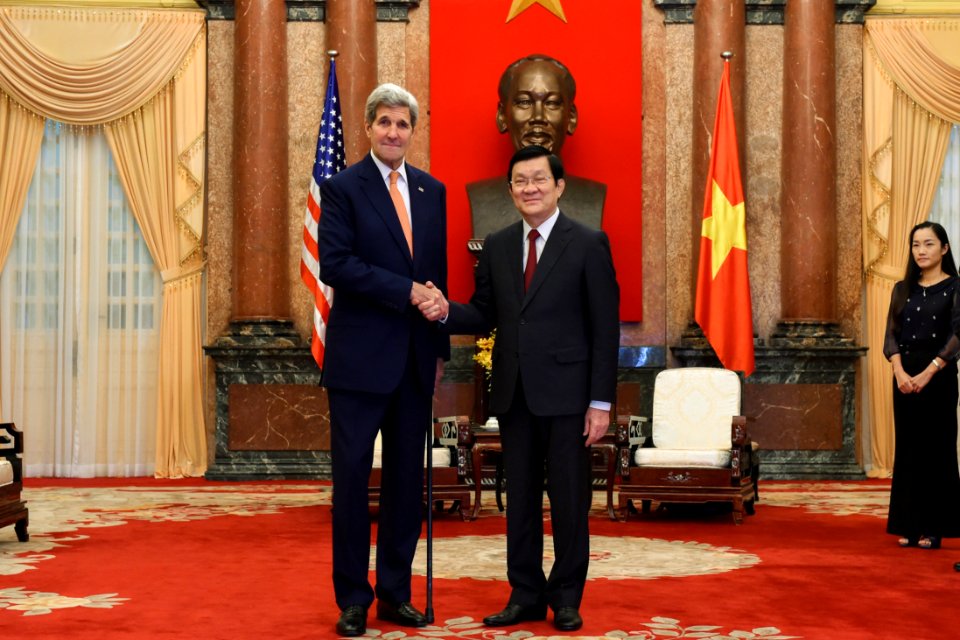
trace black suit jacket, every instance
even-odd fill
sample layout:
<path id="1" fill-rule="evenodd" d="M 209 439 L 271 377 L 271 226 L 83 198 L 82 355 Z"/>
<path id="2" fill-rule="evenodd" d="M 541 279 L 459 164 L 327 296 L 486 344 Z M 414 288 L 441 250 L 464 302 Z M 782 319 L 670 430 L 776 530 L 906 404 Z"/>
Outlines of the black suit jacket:
<path id="1" fill-rule="evenodd" d="M 321 184 L 321 213 L 318 231 L 321 279 L 334 288 L 334 300 L 328 323 L 322 382 L 327 387 L 386 394 L 396 388 L 405 369 L 412 342 L 417 371 L 424 390 L 432 395 L 438 357 L 449 359 L 449 337 L 433 323 L 426 321 L 409 299 L 412 283 L 431 281 L 443 291 L 447 291 L 446 250 L 446 201 L 444 185 L 428 174 L 407 164 L 414 247 L 412 259 L 386 184 L 369 153 L 364 159 Z"/>
<path id="2" fill-rule="evenodd" d="M 490 410 L 494 415 L 506 412 L 512 400 L 518 377 L 522 380 L 527 406 L 533 414 L 544 416 L 584 413 L 592 400 L 615 402 L 619 335 L 619 291 L 607 237 L 602 231 L 593 230 L 560 213 L 542 253 L 530 288 L 524 295 L 522 271 L 523 229 L 520 221 L 488 236 L 475 273 L 475 292 L 469 304 L 452 303 L 447 325 L 451 333 L 484 333 L 495 327 L 497 332 L 494 346 Z"/>

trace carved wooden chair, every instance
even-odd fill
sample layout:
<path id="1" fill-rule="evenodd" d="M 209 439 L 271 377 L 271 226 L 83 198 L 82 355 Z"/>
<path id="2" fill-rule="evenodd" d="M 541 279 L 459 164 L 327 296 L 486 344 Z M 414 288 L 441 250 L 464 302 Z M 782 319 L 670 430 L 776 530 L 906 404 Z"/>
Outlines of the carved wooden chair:
<path id="1" fill-rule="evenodd" d="M 651 502 L 683 503 L 731 502 L 735 524 L 742 523 L 744 513 L 753 514 L 756 497 L 756 454 L 746 429 L 746 418 L 740 415 L 741 383 L 736 373 L 724 369 L 691 367 L 664 370 L 655 379 L 652 424 L 641 418 L 634 418 L 618 425 L 620 479 L 618 504 L 625 520 L 635 501 L 640 501 L 643 513 L 649 513 Z"/>
<path id="2" fill-rule="evenodd" d="M 19 541 L 24 542 L 29 541 L 28 526 L 28 510 L 25 502 L 21 499 L 22 482 L 23 433 L 12 423 L 2 423 L 0 427 L 0 528 L 14 523 L 16 535 Z"/>
<path id="3" fill-rule="evenodd" d="M 466 482 L 466 464 L 458 447 L 463 436 L 460 431 L 470 433 L 470 419 L 465 416 L 455 416 L 434 419 L 434 441 L 431 449 L 433 482 L 432 493 L 433 503 L 432 507 L 442 510 L 445 501 L 451 501 L 450 512 L 459 510 L 462 519 L 469 520 L 471 512 L 471 489 Z M 369 505 L 379 504 L 381 481 L 381 437 L 379 432 L 374 447 L 374 460 L 369 483 Z M 427 499 L 426 476 L 423 500 Z"/>

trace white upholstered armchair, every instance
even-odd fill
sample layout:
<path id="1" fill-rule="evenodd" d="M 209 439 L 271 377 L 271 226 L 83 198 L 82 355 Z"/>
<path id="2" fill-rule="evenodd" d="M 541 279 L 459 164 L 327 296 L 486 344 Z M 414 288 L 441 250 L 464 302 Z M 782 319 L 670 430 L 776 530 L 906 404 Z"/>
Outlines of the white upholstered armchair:
<path id="1" fill-rule="evenodd" d="M 652 423 L 620 425 L 617 430 L 620 461 L 619 505 L 625 518 L 633 501 L 641 501 L 643 512 L 648 512 L 652 501 L 664 503 L 732 502 L 734 521 L 740 525 L 744 511 L 752 515 L 756 496 L 756 453 L 746 430 L 746 418 L 740 415 L 741 383 L 736 373 L 725 369 L 690 367 L 664 370 L 655 379 Z"/>

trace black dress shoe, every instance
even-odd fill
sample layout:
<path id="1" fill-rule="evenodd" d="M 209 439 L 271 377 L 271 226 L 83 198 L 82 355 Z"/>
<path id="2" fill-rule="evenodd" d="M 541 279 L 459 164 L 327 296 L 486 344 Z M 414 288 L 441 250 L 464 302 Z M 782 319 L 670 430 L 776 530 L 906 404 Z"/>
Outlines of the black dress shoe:
<path id="1" fill-rule="evenodd" d="M 502 611 L 483 618 L 483 625 L 490 627 L 497 627 L 513 625 L 525 621 L 537 621 L 546 619 L 546 607 L 542 606 L 534 605 L 526 607 L 510 603 Z"/>
<path id="2" fill-rule="evenodd" d="M 350 605 L 343 610 L 336 625 L 337 632 L 340 636 L 353 637 L 363 635 L 366 630 L 366 626 L 367 612 L 366 608 L 360 605 Z"/>
<path id="3" fill-rule="evenodd" d="M 425 615 L 417 610 L 410 602 L 402 602 L 398 604 L 390 603 L 382 600 L 378 600 L 377 605 L 377 618 L 381 620 L 392 622 L 399 625 L 409 627 L 422 627 L 427 625 L 427 620 Z"/>
<path id="4" fill-rule="evenodd" d="M 559 607 L 554 614 L 554 625 L 556 629 L 563 631 L 572 631 L 580 629 L 583 623 L 582 619 L 576 607 Z"/>

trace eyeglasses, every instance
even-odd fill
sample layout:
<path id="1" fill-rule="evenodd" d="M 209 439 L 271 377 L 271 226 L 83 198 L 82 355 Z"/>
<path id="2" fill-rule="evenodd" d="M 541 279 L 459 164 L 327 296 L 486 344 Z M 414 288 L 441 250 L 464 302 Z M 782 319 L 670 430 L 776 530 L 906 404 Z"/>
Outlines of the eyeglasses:
<path id="1" fill-rule="evenodd" d="M 520 177 L 510 182 L 512 187 L 521 190 L 525 189 L 528 185 L 532 185 L 538 189 L 544 188 L 547 184 L 551 182 L 552 178 L 548 176 L 537 176 L 531 179 Z"/>

